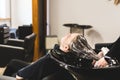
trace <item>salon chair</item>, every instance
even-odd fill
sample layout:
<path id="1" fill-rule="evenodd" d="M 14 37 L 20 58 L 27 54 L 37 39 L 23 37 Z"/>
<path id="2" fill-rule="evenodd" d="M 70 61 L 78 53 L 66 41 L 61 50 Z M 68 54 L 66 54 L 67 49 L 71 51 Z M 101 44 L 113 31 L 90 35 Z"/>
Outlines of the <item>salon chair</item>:
<path id="1" fill-rule="evenodd" d="M 16 73 L 19 72 L 17 71 L 24 67 L 29 65 L 31 63 L 28 63 L 28 62 L 16 59 L 12 59 L 7 65 L 5 70 L 3 74 L 5 76 L 16 77 Z"/>
<path id="2" fill-rule="evenodd" d="M 78 73 L 79 73 L 79 77 L 80 79 L 78 80 L 120 80 L 120 66 L 118 65 L 119 66 L 114 66 L 103 68 L 91 68 L 93 69 L 89 68 L 71 68 L 71 70 L 73 70 Z M 8 76 L 15 77 L 16 72 L 22 68 L 30 64 L 31 63 L 27 63 L 23 61 L 14 59 L 15 60 L 11 60 L 9 64 L 7 66 L 5 71 L 3 75 Z M 43 78 L 42 80 L 76 80 L 72 77 L 73 76 L 69 74 L 67 70 L 62 70 L 60 71 L 56 71 L 58 72 L 49 75 Z M 15 67 L 18 66 L 20 67 Z"/>
<path id="3" fill-rule="evenodd" d="M 31 64 L 31 63 L 26 62 L 21 60 L 16 59 L 12 59 L 8 64 L 6 67 L 6 68 L 3 74 L 5 76 L 15 77 L 17 72 L 18 72 L 18 70 L 22 69 L 22 68 Z M 62 70 L 55 71 L 57 72 L 52 74 L 51 74 L 43 78 L 42 80 L 74 80 L 74 77 L 73 79 L 72 74 L 71 76 L 69 72 L 68 74 L 68 71 L 64 69 Z"/>
<path id="4" fill-rule="evenodd" d="M 17 34 L 18 39 L 24 39 L 25 37 L 26 36 L 32 33 L 33 33 L 33 28 L 31 23 L 30 25 L 26 25 L 18 26 L 18 29 L 16 34 Z"/>
<path id="5" fill-rule="evenodd" d="M 78 73 L 79 73 L 80 79 L 78 80 L 120 80 L 120 65 L 115 65 L 117 66 L 112 66 L 104 68 L 78 68 L 80 69 L 76 68 L 70 68 L 73 70 Z M 69 75 L 69 72 L 68 74 L 66 70 L 64 71 L 60 71 L 52 74 L 48 76 L 47 76 L 41 80 L 76 80 L 72 78 L 73 77 Z M 112 44 L 109 45 L 108 43 L 108 46 L 111 46 Z M 68 78 L 70 79 L 67 79 Z"/>
<path id="6" fill-rule="evenodd" d="M 78 80 L 120 80 L 120 65 L 114 65 L 116 66 L 112 66 L 104 68 L 78 68 L 80 69 L 76 68 L 70 68 L 73 70 L 78 73 L 79 73 L 79 75 L 80 79 Z M 63 77 L 64 73 L 58 72 L 60 73 L 55 73 L 51 75 L 44 78 L 43 80 L 62 80 L 61 77 L 62 79 L 61 74 Z M 96 43 L 95 46 L 95 51 L 98 52 L 99 52 L 102 47 L 106 47 L 110 48 L 113 44 L 115 42 L 111 43 Z M 76 80 L 72 78 L 71 78 L 71 80 Z"/>
<path id="7" fill-rule="evenodd" d="M 73 69 L 77 72 L 78 72 L 81 78 L 80 80 L 120 80 L 120 66 L 118 65 L 119 66 L 114 66 L 103 68 L 95 68 L 91 69 L 87 68 L 89 69 L 82 68 L 78 69 Z"/>
<path id="8" fill-rule="evenodd" d="M 110 42 L 112 43 L 97 43 L 96 42 L 95 47 L 96 52 L 98 49 L 98 53 L 100 51 L 102 47 L 106 47 L 110 49 L 114 42 Z"/>
<path id="9" fill-rule="evenodd" d="M 2 45 L 4 44 L 0 44 L 0 67 L 4 67 L 8 64 L 10 60 L 15 59 L 17 59 L 22 60 L 27 62 L 31 62 L 33 58 L 34 46 L 35 39 L 36 35 L 37 34 L 33 33 L 31 34 L 27 36 L 26 36 L 24 40 L 16 39 L 9 39 L 7 43 L 8 44 Z"/>

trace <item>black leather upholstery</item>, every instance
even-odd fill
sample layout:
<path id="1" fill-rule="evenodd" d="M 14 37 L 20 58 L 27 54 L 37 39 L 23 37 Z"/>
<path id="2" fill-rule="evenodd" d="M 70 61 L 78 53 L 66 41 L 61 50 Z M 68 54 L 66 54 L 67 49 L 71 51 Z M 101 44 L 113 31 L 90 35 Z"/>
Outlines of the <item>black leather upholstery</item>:
<path id="1" fill-rule="evenodd" d="M 95 45 L 95 49 L 101 49 L 102 47 L 106 47 L 110 48 L 111 47 L 113 43 L 96 43 Z"/>
<path id="2" fill-rule="evenodd" d="M 78 72 L 81 77 L 81 79 L 79 80 L 119 80 L 120 78 L 119 74 L 120 76 L 120 65 L 117 66 L 115 66 L 103 68 L 97 68 L 89 69 L 85 68 L 81 69 L 77 69 L 74 71 Z"/>
<path id="3" fill-rule="evenodd" d="M 16 77 L 16 73 L 19 72 L 17 71 L 24 67 L 30 64 L 30 63 L 20 60 L 16 59 L 12 59 L 7 65 L 5 70 L 3 74 L 3 75 L 7 76 Z"/>
<path id="4" fill-rule="evenodd" d="M 100 52 L 102 47 L 106 47 L 110 49 L 113 44 L 113 42 L 109 43 L 96 43 L 95 45 L 95 49 L 93 50 L 97 53 Z"/>
<path id="5" fill-rule="evenodd" d="M 33 33 L 31 34 L 27 36 L 26 36 L 24 40 L 14 39 L 9 39 L 7 44 L 5 45 L 0 44 L 0 67 L 6 66 L 9 62 L 10 60 L 15 59 L 19 59 L 24 61 L 31 62 L 33 58 L 34 44 L 36 35 L 37 34 Z"/>
<path id="6" fill-rule="evenodd" d="M 24 39 L 25 37 L 26 36 L 32 33 L 33 32 L 32 25 L 31 23 L 31 25 L 27 25 L 19 26 L 18 29 L 17 34 L 19 39 Z"/>

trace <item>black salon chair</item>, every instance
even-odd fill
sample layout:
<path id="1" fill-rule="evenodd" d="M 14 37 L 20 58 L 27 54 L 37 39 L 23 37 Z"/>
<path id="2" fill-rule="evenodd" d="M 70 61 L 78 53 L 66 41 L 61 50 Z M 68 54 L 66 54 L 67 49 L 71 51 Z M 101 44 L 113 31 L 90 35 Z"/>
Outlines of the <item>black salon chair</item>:
<path id="1" fill-rule="evenodd" d="M 2 67 L 6 66 L 9 62 L 10 60 L 15 59 L 24 60 L 22 61 L 31 62 L 33 59 L 34 45 L 36 35 L 37 34 L 33 33 L 31 34 L 27 36 L 26 36 L 24 40 L 16 39 L 9 39 L 7 43 L 8 44 L 2 45 L 4 44 L 0 44 L 0 67 Z"/>
<path id="2" fill-rule="evenodd" d="M 4 76 L 8 76 L 15 77 L 17 72 L 19 71 L 17 70 L 19 70 L 31 64 L 31 63 L 26 62 L 21 60 L 16 59 L 12 59 L 8 64 L 6 67 L 6 68 L 3 74 Z M 59 70 L 52 74 L 48 74 L 50 75 L 44 77 L 42 80 L 75 80 L 72 76 L 72 74 L 71 76 L 69 72 L 68 74 L 68 71 L 64 69 L 60 69 L 62 70 Z M 34 80 L 33 78 L 32 80 Z"/>
<path id="3" fill-rule="evenodd" d="M 81 68 L 77 69 L 79 68 L 73 70 L 78 73 L 79 73 L 79 80 L 120 80 L 120 66 L 118 65 L 119 66 L 115 66 L 104 68 L 98 68 L 100 69 L 94 68 L 93 69 L 87 68 L 89 69 L 85 68 Z M 60 73 L 55 73 L 51 75 L 44 78 L 43 80 L 69 80 L 66 78 L 65 79 L 65 74 L 67 73 L 62 72 L 64 73 L 58 72 Z M 74 78 L 70 78 L 68 79 L 71 80 L 77 80 Z M 66 75 L 67 78 L 69 76 Z M 64 79 L 63 77 L 64 75 Z"/>
<path id="4" fill-rule="evenodd" d="M 120 66 L 118 65 L 119 66 L 114 66 L 103 68 L 92 68 L 94 69 L 88 68 L 71 68 L 71 70 L 73 70 L 79 74 L 79 80 L 120 80 L 120 75 L 119 77 L 120 73 Z M 30 64 L 23 61 L 17 60 L 12 60 L 7 66 L 5 71 L 4 74 L 4 75 L 9 76 L 15 77 L 16 72 L 22 68 Z M 64 70 L 58 71 L 60 70 L 56 71 L 56 73 L 51 74 L 43 78 L 42 80 L 76 80 L 69 72 L 69 71 L 62 69 Z M 16 67 L 17 66 L 19 67 Z"/>
<path id="5" fill-rule="evenodd" d="M 102 47 L 106 47 L 110 49 L 114 42 L 110 42 L 112 43 L 96 43 L 95 46 L 95 50 L 101 50 Z"/>
<path id="6" fill-rule="evenodd" d="M 17 77 L 16 76 L 16 74 L 18 71 L 19 70 L 26 66 L 28 66 L 30 63 L 20 60 L 16 59 L 12 59 L 7 65 L 5 70 L 3 74 L 5 76 Z"/>
<path id="7" fill-rule="evenodd" d="M 73 70 L 79 74 L 79 80 L 120 80 L 120 75 L 119 77 L 120 73 L 120 67 L 118 64 L 117 66 L 113 66 L 104 68 L 71 68 L 69 69 Z M 11 61 L 7 66 L 5 71 L 3 75 L 15 77 L 16 72 L 22 68 L 30 64 L 31 63 L 26 63 L 26 62 L 19 60 L 14 60 L 16 59 L 12 60 Z M 56 71 L 56 73 L 51 74 L 43 78 L 42 80 L 76 80 L 69 72 L 69 71 L 62 69 L 64 70 L 58 71 L 60 70 Z"/>
<path id="8" fill-rule="evenodd" d="M 26 25 L 18 26 L 17 33 L 16 32 L 18 39 L 24 39 L 25 37 L 26 36 L 32 33 L 33 33 L 33 28 L 31 23 L 30 25 Z"/>

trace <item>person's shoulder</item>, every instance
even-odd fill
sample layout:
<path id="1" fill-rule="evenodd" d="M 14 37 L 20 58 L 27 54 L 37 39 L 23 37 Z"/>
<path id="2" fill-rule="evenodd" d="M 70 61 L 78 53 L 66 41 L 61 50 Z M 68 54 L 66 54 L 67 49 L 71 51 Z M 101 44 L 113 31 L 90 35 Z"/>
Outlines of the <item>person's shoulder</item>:
<path id="1" fill-rule="evenodd" d="M 51 59 L 50 56 L 50 54 L 46 54 L 39 59 L 43 60 L 47 60 Z"/>
<path id="2" fill-rule="evenodd" d="M 48 63 L 52 60 L 50 56 L 50 54 L 47 54 L 43 56 L 38 59 L 37 62 L 46 63 L 47 62 Z"/>

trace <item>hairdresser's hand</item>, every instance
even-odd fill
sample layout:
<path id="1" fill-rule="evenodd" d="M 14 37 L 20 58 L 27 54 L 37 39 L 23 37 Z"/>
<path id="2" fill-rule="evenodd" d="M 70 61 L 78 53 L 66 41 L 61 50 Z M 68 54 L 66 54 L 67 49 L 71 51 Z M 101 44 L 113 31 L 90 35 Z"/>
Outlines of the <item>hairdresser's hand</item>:
<path id="1" fill-rule="evenodd" d="M 102 51 L 100 51 L 97 55 L 99 58 L 100 60 L 103 56 L 104 58 L 104 55 Z"/>
<path id="2" fill-rule="evenodd" d="M 24 80 L 23 77 L 21 77 L 17 75 L 16 76 L 16 80 Z"/>
<path id="3" fill-rule="evenodd" d="M 108 64 L 106 60 L 105 60 L 103 56 L 102 58 L 95 62 L 94 67 L 97 68 L 103 68 L 107 66 Z"/>

